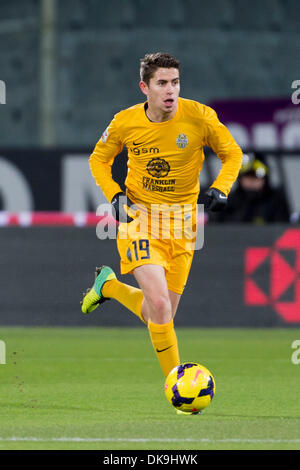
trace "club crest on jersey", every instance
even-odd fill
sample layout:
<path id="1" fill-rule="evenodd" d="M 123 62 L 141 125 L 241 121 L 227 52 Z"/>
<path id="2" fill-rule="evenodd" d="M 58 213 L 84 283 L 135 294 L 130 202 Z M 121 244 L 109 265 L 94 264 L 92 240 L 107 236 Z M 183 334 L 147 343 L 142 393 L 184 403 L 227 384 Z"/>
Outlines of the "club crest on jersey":
<path id="1" fill-rule="evenodd" d="M 188 144 L 188 139 L 186 135 L 184 134 L 179 134 L 177 137 L 176 142 L 177 146 L 182 149 L 186 147 Z"/>
<path id="2" fill-rule="evenodd" d="M 102 141 L 105 145 L 105 143 L 109 135 L 108 128 L 108 126 L 103 133 L 102 136 Z"/>

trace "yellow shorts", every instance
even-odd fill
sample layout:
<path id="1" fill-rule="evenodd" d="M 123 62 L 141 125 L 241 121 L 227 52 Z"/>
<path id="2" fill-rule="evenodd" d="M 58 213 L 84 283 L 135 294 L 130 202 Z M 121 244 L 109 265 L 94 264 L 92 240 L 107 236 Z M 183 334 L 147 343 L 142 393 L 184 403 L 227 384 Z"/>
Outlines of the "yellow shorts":
<path id="1" fill-rule="evenodd" d="M 181 295 L 185 287 L 193 259 L 194 251 L 190 241 L 186 239 L 177 239 L 173 237 L 166 239 L 160 239 L 154 238 L 137 233 L 131 234 L 131 236 L 122 238 L 122 234 L 126 231 L 126 224 L 120 224 L 117 239 L 117 245 L 120 257 L 120 264 L 121 274 L 132 274 L 135 268 L 147 264 L 151 264 L 163 266 L 165 270 L 168 289 Z"/>

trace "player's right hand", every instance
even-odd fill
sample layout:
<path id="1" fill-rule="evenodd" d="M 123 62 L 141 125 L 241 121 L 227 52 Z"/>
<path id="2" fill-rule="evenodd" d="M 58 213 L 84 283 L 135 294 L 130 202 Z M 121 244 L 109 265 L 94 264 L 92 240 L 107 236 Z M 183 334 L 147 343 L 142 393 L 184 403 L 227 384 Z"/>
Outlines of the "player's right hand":
<path id="1" fill-rule="evenodd" d="M 134 219 L 128 215 L 126 209 L 130 208 L 133 204 L 124 192 L 118 192 L 113 198 L 111 202 L 111 203 L 113 207 L 113 215 L 115 219 L 119 222 L 128 223 L 133 221 Z"/>

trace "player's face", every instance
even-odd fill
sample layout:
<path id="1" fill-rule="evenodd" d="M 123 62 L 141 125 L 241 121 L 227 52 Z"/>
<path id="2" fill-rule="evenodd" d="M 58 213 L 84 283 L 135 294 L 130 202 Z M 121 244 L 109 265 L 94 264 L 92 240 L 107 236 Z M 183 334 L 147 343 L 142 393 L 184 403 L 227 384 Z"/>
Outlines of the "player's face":
<path id="1" fill-rule="evenodd" d="M 155 72 L 148 85 L 144 82 L 140 82 L 141 89 L 147 96 L 149 106 L 152 110 L 159 111 L 164 114 L 175 114 L 177 109 L 178 96 L 180 91 L 179 72 L 177 68 L 158 68 Z"/>

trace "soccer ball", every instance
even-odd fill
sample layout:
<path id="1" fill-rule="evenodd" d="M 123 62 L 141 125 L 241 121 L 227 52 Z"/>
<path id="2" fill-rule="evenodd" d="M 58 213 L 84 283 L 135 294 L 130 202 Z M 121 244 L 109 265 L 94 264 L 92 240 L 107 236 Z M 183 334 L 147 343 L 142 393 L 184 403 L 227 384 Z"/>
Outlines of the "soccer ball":
<path id="1" fill-rule="evenodd" d="M 215 392 L 215 381 L 213 376 L 207 368 L 197 363 L 183 363 L 171 370 L 165 381 L 165 393 L 168 400 L 176 409 L 187 412 L 193 412 L 198 413 L 210 404 Z"/>

